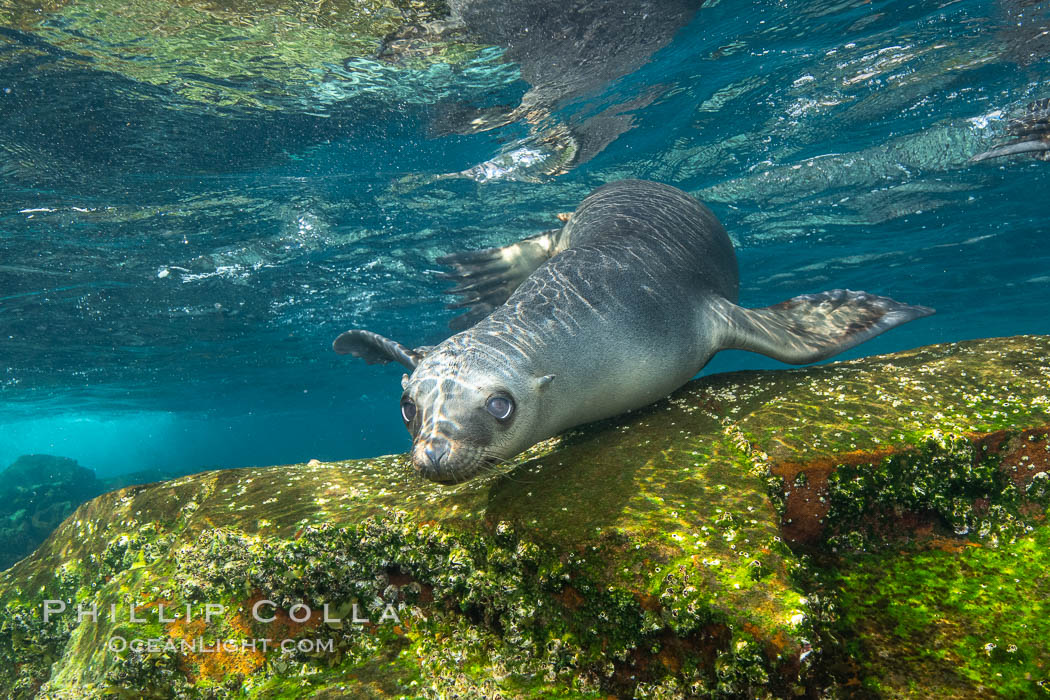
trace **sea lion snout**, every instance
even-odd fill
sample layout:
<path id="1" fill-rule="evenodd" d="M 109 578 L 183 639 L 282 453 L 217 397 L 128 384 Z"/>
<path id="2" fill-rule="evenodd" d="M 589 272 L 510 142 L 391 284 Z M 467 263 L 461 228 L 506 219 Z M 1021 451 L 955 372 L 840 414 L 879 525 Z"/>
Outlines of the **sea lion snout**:
<path id="1" fill-rule="evenodd" d="M 402 417 L 413 438 L 411 460 L 416 473 L 429 480 L 447 484 L 467 481 L 497 462 L 511 456 L 525 447 L 528 437 L 521 433 L 529 427 L 531 402 L 518 401 L 526 393 L 519 378 L 526 375 L 510 366 L 504 355 L 494 356 L 467 347 L 451 352 L 430 352 L 403 382 Z"/>
<path id="2" fill-rule="evenodd" d="M 429 467 L 434 468 L 441 467 L 442 463 L 447 462 L 452 447 L 448 441 L 442 438 L 435 438 L 424 442 L 422 451 Z"/>
<path id="3" fill-rule="evenodd" d="M 411 459 L 416 472 L 428 480 L 448 484 L 458 483 L 472 478 L 484 465 L 483 449 L 464 442 L 459 442 L 437 435 L 416 441 L 411 452 Z"/>

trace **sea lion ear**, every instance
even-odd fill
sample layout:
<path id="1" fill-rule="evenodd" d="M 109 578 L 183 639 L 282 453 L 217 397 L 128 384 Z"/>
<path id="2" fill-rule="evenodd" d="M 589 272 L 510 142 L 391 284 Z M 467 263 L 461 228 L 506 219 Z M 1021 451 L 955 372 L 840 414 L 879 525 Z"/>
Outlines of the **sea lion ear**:
<path id="1" fill-rule="evenodd" d="M 551 374 L 540 377 L 537 381 L 537 386 L 542 389 L 547 387 L 555 379 L 555 375 Z"/>
<path id="2" fill-rule="evenodd" d="M 406 390 L 410 380 L 410 375 L 406 373 L 402 377 L 401 383 L 403 390 Z"/>
<path id="3" fill-rule="evenodd" d="M 363 330 L 350 330 L 340 335 L 333 343 L 333 350 L 340 354 L 348 354 L 363 359 L 369 364 L 384 364 L 394 360 L 412 371 L 424 355 L 417 350 L 412 350 L 401 344 L 369 331 Z"/>

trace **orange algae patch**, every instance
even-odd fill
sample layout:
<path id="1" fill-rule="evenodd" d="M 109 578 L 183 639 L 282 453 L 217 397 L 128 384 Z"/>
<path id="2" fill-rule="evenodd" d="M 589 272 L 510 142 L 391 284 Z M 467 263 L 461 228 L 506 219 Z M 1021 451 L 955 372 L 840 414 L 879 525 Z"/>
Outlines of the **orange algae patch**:
<path id="1" fill-rule="evenodd" d="M 253 638 L 250 627 L 239 613 L 228 622 L 232 634 L 227 638 L 234 643 L 227 646 L 222 643 L 223 639 L 212 639 L 206 635 L 207 625 L 204 619 L 178 620 L 166 626 L 169 638 L 184 641 L 195 650 L 180 652 L 180 668 L 192 684 L 205 679 L 218 681 L 233 675 L 248 676 L 263 667 L 266 658 L 260 648 L 245 645 L 240 642 L 250 642 Z"/>

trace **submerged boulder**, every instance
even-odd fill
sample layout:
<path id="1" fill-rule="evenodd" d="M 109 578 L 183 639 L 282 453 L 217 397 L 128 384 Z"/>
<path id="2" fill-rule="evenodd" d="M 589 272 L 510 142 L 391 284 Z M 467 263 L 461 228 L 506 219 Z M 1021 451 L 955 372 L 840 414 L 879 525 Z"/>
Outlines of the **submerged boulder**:
<path id="1" fill-rule="evenodd" d="M 49 455 L 22 455 L 0 474 L 0 570 L 5 569 L 20 559 L 32 553 L 60 523 L 70 515 L 76 507 L 104 491 L 92 470 L 82 467 L 73 459 Z"/>
<path id="2" fill-rule="evenodd" d="M 1038 692 L 1050 679 L 1049 579 L 1050 336 L 967 341 L 811 368 L 706 376 L 652 407 L 563 435 L 533 448 L 510 467 L 453 488 L 420 480 L 401 456 L 337 463 L 216 471 L 109 493 L 81 506 L 37 552 L 0 576 L 0 692 L 17 698 L 404 697 L 815 697 L 831 689 L 890 697 L 913 694 L 913 684 L 952 697 L 1016 696 Z"/>

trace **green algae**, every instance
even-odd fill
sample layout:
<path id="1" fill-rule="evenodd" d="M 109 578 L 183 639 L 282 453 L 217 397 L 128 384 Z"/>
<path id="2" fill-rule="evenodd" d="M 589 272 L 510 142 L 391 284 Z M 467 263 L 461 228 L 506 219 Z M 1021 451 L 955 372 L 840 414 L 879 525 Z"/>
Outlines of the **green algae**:
<path id="1" fill-rule="evenodd" d="M 708 387 L 710 401 L 734 404 L 720 407 L 732 418 L 727 431 L 756 469 L 767 473 L 773 500 L 783 517 L 785 534 L 793 542 L 858 548 L 873 545 L 894 531 L 910 535 L 915 529 L 915 521 L 900 529 L 899 524 L 919 517 L 932 526 L 980 537 L 1009 537 L 1024 531 L 1027 521 L 1023 511 L 1031 501 L 1046 503 L 1039 475 L 1047 468 L 1036 469 L 1031 455 L 1014 456 L 1017 438 L 1036 439 L 1050 423 L 1050 348 L 1044 337 L 1019 337 L 933 346 L 881 357 L 748 377 L 746 383 L 729 374 Z"/>
<path id="2" fill-rule="evenodd" d="M 749 380 L 746 386 L 735 381 L 736 374 L 724 375 L 724 379 L 711 387 L 712 400 L 730 396 L 735 405 L 728 409 L 747 441 L 777 461 L 801 462 L 833 457 L 858 450 L 877 450 L 892 445 L 915 445 L 925 442 L 933 431 L 957 434 L 981 433 L 1050 423 L 1050 360 L 1047 356 L 1048 344 L 1044 337 L 1019 337 L 938 345 L 882 356 L 763 375 L 753 382 L 751 373 L 741 373 Z"/>
<path id="3" fill-rule="evenodd" d="M 1008 544 L 996 547 L 981 546 L 853 555 L 843 562 L 825 584 L 837 592 L 840 618 L 836 625 L 858 667 L 858 681 L 881 697 L 1029 697 L 1050 696 L 1050 552 L 1050 527 L 1044 525 Z"/>
<path id="4" fill-rule="evenodd" d="M 933 432 L 916 448 L 889 456 L 876 465 L 840 464 L 828 480 L 826 528 L 834 534 L 827 541 L 832 544 L 849 541 L 855 549 L 875 544 L 888 537 L 903 513 L 938 516 L 941 523 L 958 535 L 972 534 L 979 539 L 990 538 L 994 543 L 1000 538 L 1011 539 L 1030 530 L 1024 511 L 1033 505 L 1050 503 L 1050 495 L 1042 487 L 1047 471 L 1032 472 L 1032 481 L 1018 488 L 1008 470 L 1002 468 L 1003 454 L 996 452 L 990 454 L 974 441 L 964 436 Z M 1037 434 L 1044 441 L 1047 434 L 1037 431 L 1026 436 L 1034 439 Z"/>
<path id="5" fill-rule="evenodd" d="M 787 579 L 792 554 L 776 542 L 775 514 L 765 501 L 762 481 L 728 467 L 699 468 L 696 449 L 676 450 L 659 430 L 659 410 L 642 415 L 636 433 L 621 426 L 613 463 L 599 461 L 593 438 L 569 438 L 562 447 L 542 446 L 514 472 L 450 489 L 412 479 L 401 457 L 342 464 L 215 472 L 108 495 L 84 507 L 111 514 L 91 530 L 97 542 L 80 555 L 97 564 L 93 581 L 80 580 L 80 589 L 102 609 L 135 601 L 147 607 L 161 598 L 175 607 L 216 602 L 237 613 L 240 622 L 217 621 L 198 630 L 209 638 L 251 638 L 264 632 L 243 623 L 249 602 L 262 596 L 281 605 L 358 602 L 375 619 L 379 600 L 402 606 L 404 626 L 415 634 L 409 649 L 420 665 L 411 680 L 440 678 L 455 667 L 462 686 L 484 687 L 490 677 L 522 696 L 593 695 L 611 687 L 633 687 L 642 681 L 677 687 L 692 684 L 718 693 L 747 692 L 776 678 L 782 685 L 794 682 L 789 663 L 802 644 L 794 635 L 803 598 Z M 102 619 L 76 626 L 42 696 L 130 691 L 134 687 L 166 687 L 170 669 L 153 656 L 110 653 L 103 640 L 124 635 L 172 637 L 175 632 L 146 626 L 136 630 Z M 246 688 L 278 674 L 267 660 L 238 658 L 207 668 L 183 655 L 179 669 L 197 690 L 212 685 Z M 292 656 L 320 678 L 334 657 L 351 669 L 373 663 L 379 637 L 351 628 L 321 635 L 337 650 L 321 661 Z M 64 539 L 89 527 L 79 511 L 34 559 L 22 563 L 30 580 L 64 555 Z M 584 508 L 585 521 L 573 523 L 580 497 L 611 477 L 614 465 L 636 461 L 639 470 L 619 475 L 629 487 L 608 490 Z M 455 634 L 489 638 L 474 666 L 453 663 L 463 652 L 458 645 L 434 644 Z M 575 463 L 593 465 L 568 479 L 575 497 L 546 491 L 551 481 L 543 472 Z M 305 638 L 319 630 L 288 628 L 291 638 Z M 144 686 L 143 676 L 153 672 L 161 680 Z"/>
<path id="6" fill-rule="evenodd" d="M 724 375 L 697 381 L 658 405 L 538 444 L 507 470 L 453 488 L 420 481 L 401 455 L 342 463 L 218 471 L 106 494 L 80 508 L 36 553 L 0 576 L 0 689 L 18 698 L 140 697 L 343 697 L 350 689 L 360 697 L 778 697 L 821 692 L 862 680 L 872 692 L 893 695 L 904 686 L 879 684 L 879 630 L 864 622 L 896 600 L 925 596 L 909 561 L 951 581 L 958 557 L 928 544 L 962 550 L 968 571 L 990 586 L 1003 552 L 1041 551 L 1048 487 L 1047 374 L 1050 338 L 1027 337 L 968 342 L 802 370 Z M 993 688 L 1008 696 L 1036 668 L 1045 648 L 1012 631 L 980 658 L 951 646 L 964 694 L 975 695 L 997 654 L 1027 661 Z M 991 634 L 965 617 L 996 604 L 1004 616 L 1019 600 L 993 590 L 968 608 L 945 606 L 940 615 L 962 640 Z M 123 610 L 123 617 L 41 622 L 43 599 Z M 250 640 L 269 637 L 293 642 L 292 647 L 204 652 L 178 647 L 182 640 Z M 156 651 L 106 648 L 113 637 L 154 637 L 165 643 Z M 882 554 L 854 552 L 896 528 L 912 547 L 902 552 L 886 537 Z M 923 537 L 904 516 L 914 510 L 942 523 Z M 905 646 L 922 633 L 917 621 L 893 621 Z M 273 600 L 276 619 L 264 624 L 251 616 L 253 604 Z M 900 674 L 924 672 L 924 657 L 909 651 Z M 836 550 L 838 557 L 797 555 L 791 544 Z M 160 622 L 160 606 L 190 611 L 189 618 Z M 146 622 L 129 623 L 125 608 L 138 605 Z M 302 622 L 289 617 L 296 604 L 313 610 Z M 224 614 L 205 621 L 207 604 L 224 605 Z M 346 621 L 355 604 L 368 623 Z M 1024 590 L 1045 595 L 1045 577 Z M 892 568 L 894 575 L 883 588 L 876 574 Z M 378 622 L 390 605 L 399 619 Z M 325 604 L 342 622 L 324 621 Z"/>

